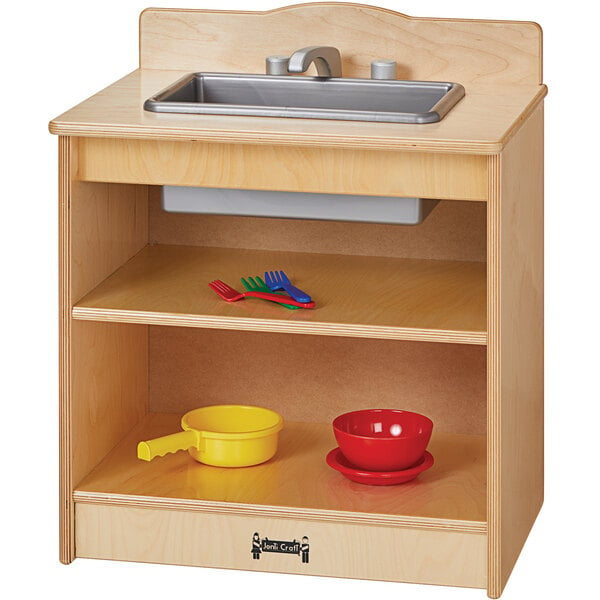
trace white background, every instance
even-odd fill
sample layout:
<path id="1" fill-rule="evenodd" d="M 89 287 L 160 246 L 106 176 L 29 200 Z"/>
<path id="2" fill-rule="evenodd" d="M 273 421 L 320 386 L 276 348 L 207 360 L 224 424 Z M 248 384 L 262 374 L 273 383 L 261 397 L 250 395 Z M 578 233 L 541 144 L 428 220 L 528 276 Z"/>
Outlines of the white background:
<path id="1" fill-rule="evenodd" d="M 3 5 L 2 14 L 0 89 L 3 193 L 2 200 L 1 341 L 2 460 L 0 552 L 0 592 L 4 598 L 29 598 L 58 592 L 62 598 L 269 598 L 286 599 L 340 597 L 348 598 L 485 599 L 484 591 L 425 586 L 84 560 L 78 560 L 68 567 L 58 563 L 57 252 L 57 140 L 47 132 L 47 121 L 137 67 L 137 17 L 147 2 L 135 0 L 105 0 L 98 2 L 51 0 Z M 533 20 L 544 27 L 545 80 L 550 90 L 546 102 L 546 382 L 547 468 L 546 501 L 503 596 L 505 600 L 554 597 L 597 598 L 598 500 L 594 490 L 599 470 L 595 442 L 600 398 L 597 385 L 600 334 L 598 322 L 598 221 L 600 217 L 598 183 L 598 69 L 600 57 L 597 14 L 590 13 L 593 2 L 550 3 L 540 0 L 489 2 L 458 0 L 398 1 L 372 0 L 382 6 L 416 16 Z M 248 2 L 221 0 L 157 0 L 158 6 L 259 10 L 285 5 L 285 0 Z"/>

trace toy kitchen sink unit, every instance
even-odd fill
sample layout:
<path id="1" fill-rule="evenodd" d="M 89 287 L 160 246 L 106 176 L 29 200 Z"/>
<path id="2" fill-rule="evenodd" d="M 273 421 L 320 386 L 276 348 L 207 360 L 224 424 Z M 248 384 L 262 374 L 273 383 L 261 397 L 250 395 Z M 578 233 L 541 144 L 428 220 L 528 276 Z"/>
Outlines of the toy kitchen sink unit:
<path id="1" fill-rule="evenodd" d="M 315 3 L 262 12 L 150 9 L 141 13 L 139 68 L 50 122 L 50 131 L 59 136 L 60 278 L 60 559 L 66 564 L 78 557 L 228 568 L 483 588 L 492 599 L 500 596 L 543 502 L 543 98 L 540 27 L 532 22 L 415 18 L 380 8 L 350 3 Z"/>

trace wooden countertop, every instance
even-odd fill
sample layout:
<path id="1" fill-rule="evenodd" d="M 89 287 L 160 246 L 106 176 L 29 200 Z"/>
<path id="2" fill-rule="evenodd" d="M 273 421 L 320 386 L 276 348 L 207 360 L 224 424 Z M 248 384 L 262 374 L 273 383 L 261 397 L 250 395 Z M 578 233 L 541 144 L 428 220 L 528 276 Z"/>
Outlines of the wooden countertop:
<path id="1" fill-rule="evenodd" d="M 440 123 L 422 125 L 230 116 L 161 114 L 143 110 L 144 100 L 191 71 L 147 69 L 138 69 L 51 121 L 49 126 L 50 132 L 57 135 L 180 140 L 280 145 L 312 145 L 343 148 L 367 148 L 387 150 L 411 150 L 479 154 L 497 154 L 548 92 L 546 86 L 532 83 L 514 84 L 465 83 L 466 95 Z"/>

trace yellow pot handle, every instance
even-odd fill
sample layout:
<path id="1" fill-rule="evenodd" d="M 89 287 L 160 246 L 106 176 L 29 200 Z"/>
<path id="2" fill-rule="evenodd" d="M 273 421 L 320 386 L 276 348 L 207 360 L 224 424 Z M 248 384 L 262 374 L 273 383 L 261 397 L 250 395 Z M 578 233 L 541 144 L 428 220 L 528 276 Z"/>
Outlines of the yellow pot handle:
<path id="1" fill-rule="evenodd" d="M 174 453 L 180 450 L 187 450 L 192 447 L 199 447 L 200 437 L 199 432 L 190 430 L 168 435 L 150 440 L 138 442 L 137 453 L 138 459 L 149 461 L 158 456 L 163 456 L 168 453 Z"/>

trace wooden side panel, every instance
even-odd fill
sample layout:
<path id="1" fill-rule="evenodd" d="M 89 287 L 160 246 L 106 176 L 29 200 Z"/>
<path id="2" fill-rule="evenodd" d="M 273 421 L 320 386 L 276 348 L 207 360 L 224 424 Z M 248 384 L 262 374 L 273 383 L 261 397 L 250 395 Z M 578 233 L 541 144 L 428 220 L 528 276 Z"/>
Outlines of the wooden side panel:
<path id="1" fill-rule="evenodd" d="M 62 136 L 59 140 L 59 214 L 60 364 L 60 560 L 68 564 L 73 558 L 73 524 L 71 495 L 75 484 L 109 451 L 120 438 L 145 413 L 147 396 L 147 366 L 146 327 L 127 326 L 117 331 L 114 325 L 73 323 L 70 315 L 73 303 L 144 247 L 147 241 L 147 189 L 143 186 L 78 182 L 76 176 L 81 140 Z"/>
<path id="2" fill-rule="evenodd" d="M 147 325 L 138 325 L 73 321 L 71 333 L 72 358 L 71 393 L 72 457 L 72 480 L 74 486 L 134 427 L 147 411 L 148 368 L 147 349 Z"/>
<path id="3" fill-rule="evenodd" d="M 486 262 L 486 204 L 482 202 L 462 202 L 458 201 L 440 202 L 423 223 L 417 226 L 405 226 L 343 222 L 261 218 L 172 213 L 161 210 L 160 187 L 151 187 L 149 193 L 149 242 L 153 243 L 285 251 L 424 259 Z"/>
<path id="4" fill-rule="evenodd" d="M 276 518 L 210 514 L 196 512 L 83 504 L 76 504 L 77 531 L 77 555 L 82 557 L 290 573 L 474 587 L 485 587 L 486 534 L 346 524 Z M 304 563 L 299 554 L 260 553 L 258 561 L 252 557 L 252 539 L 255 532 L 272 540 L 299 540 L 306 535 L 309 546 L 309 563 Z"/>
<path id="5" fill-rule="evenodd" d="M 491 170 L 492 192 L 488 222 L 491 231 L 495 231 L 489 241 L 489 350 L 489 467 L 488 476 L 490 500 L 489 507 L 490 555 L 488 592 L 491 597 L 499 597 L 543 502 L 543 374 L 544 370 L 543 345 L 543 108 L 539 107 L 497 160 L 493 161 Z"/>
<path id="6" fill-rule="evenodd" d="M 470 155 L 327 148 L 216 143 L 191 141 L 139 140 L 108 138 L 83 138 L 80 142 L 81 153 L 78 166 L 78 179 L 89 181 L 234 188 L 395 196 L 466 200 L 487 200 L 486 156 Z"/>
<path id="7" fill-rule="evenodd" d="M 267 406 L 281 413 L 287 421 L 328 422 L 341 413 L 368 407 L 390 407 L 421 412 L 433 418 L 436 432 L 486 434 L 486 348 L 481 346 L 296 335 L 292 338 L 288 335 L 189 328 L 151 326 L 149 336 L 149 406 L 151 411 L 181 414 L 201 405 L 237 402 Z M 265 376 L 270 384 L 265 386 Z"/>
<path id="8" fill-rule="evenodd" d="M 315 3 L 285 7 L 267 12 L 154 9 L 143 11 L 140 21 L 140 67 L 148 69 L 168 69 L 263 73 L 266 54 L 289 54 L 305 46 L 329 44 L 340 49 L 343 60 L 344 77 L 369 77 L 370 61 L 377 56 L 397 60 L 399 79 L 447 80 L 467 83 L 541 83 L 541 30 L 537 24 L 524 22 L 413 18 L 387 9 L 350 3 Z"/>
<path id="9" fill-rule="evenodd" d="M 73 225 L 71 234 L 72 254 L 72 277 L 71 298 L 74 303 L 88 292 L 146 245 L 148 237 L 148 206 L 146 186 L 105 183 L 92 183 L 76 181 L 73 184 L 73 202 L 71 208 L 71 218 Z M 83 143 L 80 139 L 78 147 Z"/>
<path id="10" fill-rule="evenodd" d="M 71 342 L 73 371 L 71 379 L 73 401 L 71 411 L 72 427 L 73 484 L 77 484 L 114 446 L 145 413 L 147 400 L 147 329 L 144 325 L 119 327 L 112 324 L 78 323 L 72 325 Z M 147 186 L 116 183 L 92 183 L 75 180 L 72 185 L 71 216 L 71 300 L 73 304 L 146 246 L 148 237 L 148 190 Z M 77 141 L 78 161 L 85 142 L 81 139 Z"/>

